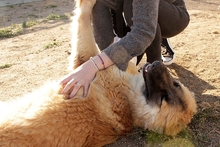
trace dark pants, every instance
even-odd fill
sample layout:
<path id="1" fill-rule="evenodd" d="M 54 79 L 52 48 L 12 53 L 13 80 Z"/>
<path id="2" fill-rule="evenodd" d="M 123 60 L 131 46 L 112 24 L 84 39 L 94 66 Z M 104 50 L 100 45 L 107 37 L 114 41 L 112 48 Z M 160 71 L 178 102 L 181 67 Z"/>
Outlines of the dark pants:
<path id="1" fill-rule="evenodd" d="M 149 47 L 145 50 L 145 52 L 147 56 L 147 62 L 152 62 L 156 60 L 160 60 L 161 62 L 161 44 L 162 38 L 167 38 L 172 37 L 180 33 L 181 32 L 188 26 L 189 22 L 189 15 L 186 9 L 185 4 L 183 0 L 176 0 L 173 4 L 169 3 L 164 0 L 160 0 L 159 7 L 159 9 L 158 22 L 156 35 L 153 41 Z M 132 15 L 132 1 L 134 0 L 124 0 L 124 12 L 126 21 L 129 27 L 130 26 L 132 25 L 132 19 L 131 21 Z M 138 61 L 140 61 L 144 53 L 138 57 Z"/>

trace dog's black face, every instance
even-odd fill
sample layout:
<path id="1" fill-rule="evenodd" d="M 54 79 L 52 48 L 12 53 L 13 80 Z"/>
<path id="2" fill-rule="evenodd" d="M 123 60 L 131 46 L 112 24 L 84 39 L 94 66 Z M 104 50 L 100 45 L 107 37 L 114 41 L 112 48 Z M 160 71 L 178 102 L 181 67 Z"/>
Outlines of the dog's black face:
<path id="1" fill-rule="evenodd" d="M 159 61 L 155 61 L 154 63 L 150 64 L 148 63 L 144 65 L 143 70 L 143 75 L 145 82 L 145 88 L 146 88 L 144 92 L 146 97 L 147 102 L 151 104 L 155 104 L 160 107 L 161 106 L 163 101 L 165 101 L 170 105 L 178 105 L 182 106 L 183 111 L 184 110 L 186 109 L 186 105 L 182 99 L 183 94 L 182 85 L 170 75 L 169 71 L 163 63 Z"/>

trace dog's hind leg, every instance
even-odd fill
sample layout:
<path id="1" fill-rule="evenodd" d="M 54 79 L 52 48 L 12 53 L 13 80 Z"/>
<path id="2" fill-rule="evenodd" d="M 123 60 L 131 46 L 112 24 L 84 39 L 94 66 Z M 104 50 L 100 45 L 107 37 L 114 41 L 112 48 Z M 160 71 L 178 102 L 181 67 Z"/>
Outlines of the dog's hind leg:
<path id="1" fill-rule="evenodd" d="M 72 33 L 72 39 L 71 43 L 72 45 L 72 49 L 71 54 L 69 60 L 69 69 L 71 69 L 71 70 L 76 68 L 85 62 L 91 57 L 96 55 L 100 52 L 95 42 L 93 31 L 93 28 L 91 22 L 91 15 L 93 7 L 96 1 L 97 0 L 77 0 L 76 3 L 76 8 L 74 11 L 74 15 L 72 19 L 72 27 L 71 25 Z"/>

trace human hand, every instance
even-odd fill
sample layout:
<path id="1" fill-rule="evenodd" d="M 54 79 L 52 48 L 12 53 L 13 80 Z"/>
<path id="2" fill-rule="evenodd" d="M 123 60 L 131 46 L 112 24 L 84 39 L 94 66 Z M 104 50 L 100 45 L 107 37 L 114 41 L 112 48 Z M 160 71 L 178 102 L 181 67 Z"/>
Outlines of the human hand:
<path id="1" fill-rule="evenodd" d="M 83 87 L 83 96 L 86 97 L 88 93 L 89 86 L 91 82 L 95 77 L 96 73 L 99 70 L 95 67 L 94 67 L 93 63 L 89 60 L 77 68 L 71 73 L 62 79 L 60 83 L 61 85 L 65 85 L 65 86 L 61 93 L 63 94 L 67 94 L 72 88 L 72 90 L 68 98 L 70 98 L 74 97 L 80 88 Z"/>
<path id="2" fill-rule="evenodd" d="M 89 86 L 91 82 L 94 78 L 96 74 L 97 71 L 104 69 L 114 64 L 110 58 L 103 52 L 102 53 L 92 58 L 77 68 L 71 73 L 62 79 L 60 83 L 61 85 L 65 85 L 65 86 L 61 93 L 64 94 L 70 94 L 67 92 L 71 91 L 69 98 L 70 98 L 74 97 L 80 88 L 83 87 L 83 92 L 84 97 L 86 97 L 88 93 Z"/>

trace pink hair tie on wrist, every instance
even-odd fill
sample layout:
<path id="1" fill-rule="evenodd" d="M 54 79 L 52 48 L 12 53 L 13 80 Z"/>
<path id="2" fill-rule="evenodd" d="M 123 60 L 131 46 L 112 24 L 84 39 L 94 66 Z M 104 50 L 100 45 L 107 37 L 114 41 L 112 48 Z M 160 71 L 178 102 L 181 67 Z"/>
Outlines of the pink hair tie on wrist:
<path id="1" fill-rule="evenodd" d="M 100 55 L 97 55 L 100 59 L 102 63 L 103 67 L 103 69 L 106 69 L 105 66 L 104 62 Z"/>

